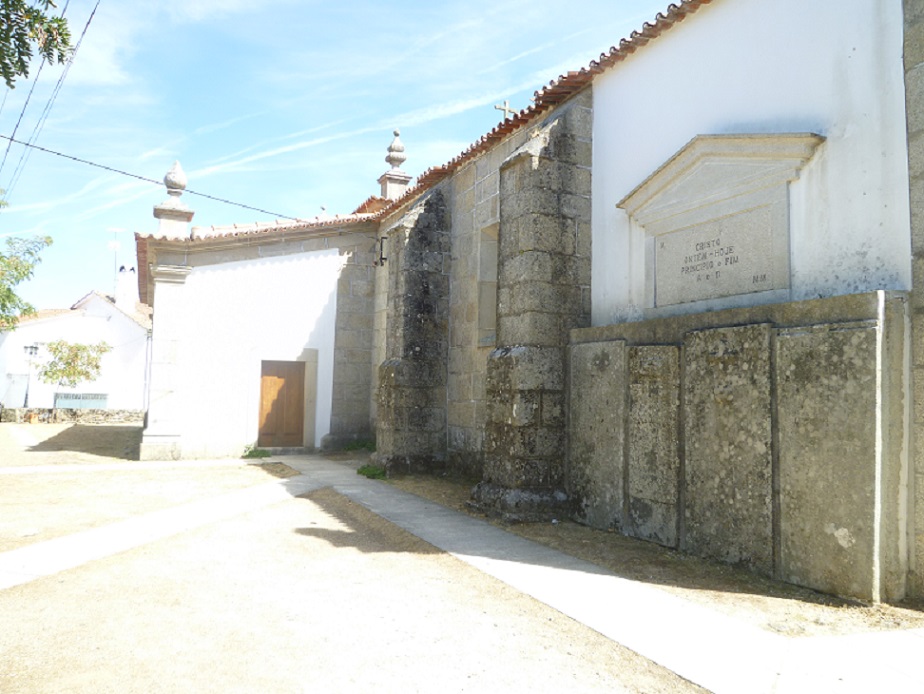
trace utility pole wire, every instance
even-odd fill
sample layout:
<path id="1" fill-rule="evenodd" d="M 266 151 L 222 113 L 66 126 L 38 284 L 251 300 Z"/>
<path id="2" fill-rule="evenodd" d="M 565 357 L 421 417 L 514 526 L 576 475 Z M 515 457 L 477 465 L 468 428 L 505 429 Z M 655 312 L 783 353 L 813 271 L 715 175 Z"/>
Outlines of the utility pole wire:
<path id="1" fill-rule="evenodd" d="M 64 82 L 75 60 L 83 40 L 94 18 L 101 1 L 97 0 L 69 59 L 65 65 L 52 93 L 39 118 L 28 141 L 31 145 L 36 141 L 47 119 Z M 6 198 L 10 199 L 15 186 L 18 181 L 31 153 L 31 149 L 24 148 L 8 184 L 5 189 Z M 66 15 L 70 0 L 65 3 L 61 16 Z"/>
<path id="2" fill-rule="evenodd" d="M 7 140 L 12 143 L 17 144 L 83 164 L 156 185 L 162 186 L 163 182 L 136 174 L 104 165 L 29 143 L 20 141 L 8 136 L 0 134 L 0 139 Z M 196 196 L 258 212 L 279 218 L 294 221 L 303 221 L 298 218 L 281 214 L 230 200 L 187 189 L 184 193 Z"/>

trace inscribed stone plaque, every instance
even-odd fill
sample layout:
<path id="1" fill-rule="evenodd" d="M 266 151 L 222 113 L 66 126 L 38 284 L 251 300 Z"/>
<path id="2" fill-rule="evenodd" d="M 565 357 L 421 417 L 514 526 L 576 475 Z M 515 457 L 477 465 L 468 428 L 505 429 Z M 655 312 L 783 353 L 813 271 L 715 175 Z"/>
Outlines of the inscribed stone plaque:
<path id="1" fill-rule="evenodd" d="M 626 532 L 633 536 L 671 547 L 677 546 L 679 472 L 680 468 L 678 445 L 679 391 L 679 348 L 671 346 L 639 346 L 628 349 L 629 391 L 628 432 L 628 464 L 627 475 L 628 505 Z"/>
<path id="2" fill-rule="evenodd" d="M 784 134 L 698 135 L 666 162 L 618 204 L 646 234 L 646 305 L 653 308 L 789 288 L 789 182 L 795 180 L 824 138 L 810 133 Z"/>
<path id="3" fill-rule="evenodd" d="M 654 240 L 655 276 L 655 306 L 663 306 L 789 287 L 788 236 L 784 199 L 729 216 L 658 236 Z"/>
<path id="4" fill-rule="evenodd" d="M 592 527 L 603 529 L 622 527 L 626 396 L 626 348 L 624 340 L 574 345 L 571 349 L 571 384 L 570 393 L 571 437 L 570 441 L 571 493 L 580 501 L 579 516 L 581 521 Z"/>
<path id="5" fill-rule="evenodd" d="M 684 426 L 685 462 L 685 504 L 683 549 L 692 553 L 744 566 L 769 576 L 773 569 L 772 523 L 771 332 L 769 323 L 739 327 L 712 329 L 688 333 L 685 339 Z"/>
<path id="6" fill-rule="evenodd" d="M 877 329 L 872 323 L 781 331 L 776 342 L 780 454 L 781 524 L 781 579 L 823 591 L 868 600 L 875 600 L 873 581 L 877 453 Z"/>

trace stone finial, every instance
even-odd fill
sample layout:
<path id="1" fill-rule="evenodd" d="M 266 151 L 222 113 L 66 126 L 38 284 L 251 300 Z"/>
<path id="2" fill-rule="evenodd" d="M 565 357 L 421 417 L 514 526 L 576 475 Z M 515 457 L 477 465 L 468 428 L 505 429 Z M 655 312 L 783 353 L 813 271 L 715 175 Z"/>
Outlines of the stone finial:
<path id="1" fill-rule="evenodd" d="M 401 165 L 406 161 L 407 157 L 404 146 L 400 139 L 400 131 L 396 128 L 393 132 L 395 137 L 388 149 L 388 154 L 384 160 L 391 165 L 392 169 L 396 169 L 400 170 Z"/>
<path id="2" fill-rule="evenodd" d="M 394 200 L 400 198 L 406 190 L 411 179 L 400 167 L 406 160 L 405 148 L 400 139 L 400 130 L 394 129 L 394 139 L 388 148 L 388 154 L 385 159 L 391 166 L 390 170 L 383 174 L 378 180 L 381 186 L 381 197 L 390 200 Z"/>
<path id="3" fill-rule="evenodd" d="M 187 184 L 187 177 L 178 160 L 177 160 L 165 175 L 163 179 L 169 195 L 179 197 L 185 189 Z"/>
<path id="4" fill-rule="evenodd" d="M 164 177 L 164 183 L 167 189 L 168 197 L 165 201 L 154 207 L 154 217 L 159 220 L 158 234 L 163 237 L 172 238 L 188 238 L 190 234 L 188 226 L 194 215 L 194 211 L 187 207 L 180 197 L 187 186 L 187 177 L 179 162 L 175 161 L 171 168 Z"/>

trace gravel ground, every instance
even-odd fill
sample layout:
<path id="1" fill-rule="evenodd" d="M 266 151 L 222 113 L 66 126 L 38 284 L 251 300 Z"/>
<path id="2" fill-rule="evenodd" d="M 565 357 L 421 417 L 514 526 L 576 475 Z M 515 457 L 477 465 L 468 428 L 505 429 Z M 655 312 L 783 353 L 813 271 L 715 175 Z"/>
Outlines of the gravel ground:
<path id="1" fill-rule="evenodd" d="M 616 533 L 594 530 L 569 521 L 553 523 L 497 524 L 512 532 L 599 565 L 625 578 L 655 584 L 667 591 L 776 633 L 794 637 L 828 636 L 886 630 L 924 628 L 924 605 L 909 602 L 898 605 L 870 605 L 844 600 L 788 584 L 763 578 L 736 567 L 706 561 L 649 543 L 622 536 Z M 472 481 L 410 476 L 389 481 L 403 489 L 463 512 L 482 517 L 469 503 Z"/>
<path id="2" fill-rule="evenodd" d="M 132 549 L 0 592 L 0 692 L 492 692 L 559 691 L 689 692 L 701 689 L 537 601 L 439 551 L 327 488 Z M 165 465 L 158 469 L 126 462 L 124 452 L 102 457 L 93 451 L 92 440 L 99 437 L 106 451 L 119 451 L 127 432 L 105 427 L 71 433 L 41 427 L 15 433 L 4 423 L 0 428 L 0 502 L 5 520 L 19 529 L 31 523 L 41 531 L 25 537 L 2 537 L 7 546 L 34 542 L 112 521 L 134 511 L 163 508 L 217 494 L 217 481 L 227 476 L 231 487 L 262 483 L 287 471 L 280 466 L 246 466 L 237 460 L 218 465 Z M 67 451 L 60 448 L 61 436 L 86 440 L 75 461 L 83 466 L 77 475 Z M 48 514 L 50 494 L 64 511 Z M 38 466 L 23 462 L 38 452 Z M 40 440 L 23 447 L 23 437 Z"/>

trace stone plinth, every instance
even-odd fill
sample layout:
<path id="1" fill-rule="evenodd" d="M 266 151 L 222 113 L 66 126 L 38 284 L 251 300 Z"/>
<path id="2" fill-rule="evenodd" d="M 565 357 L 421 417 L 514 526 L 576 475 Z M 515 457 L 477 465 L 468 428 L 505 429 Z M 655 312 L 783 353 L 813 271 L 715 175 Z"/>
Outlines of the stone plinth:
<path id="1" fill-rule="evenodd" d="M 682 548 L 691 553 L 745 566 L 766 575 L 773 573 L 772 518 L 772 479 L 771 364 L 770 359 L 771 325 L 758 325 L 698 331 L 688 335 L 685 341 L 684 421 L 686 502 Z"/>
<path id="2" fill-rule="evenodd" d="M 690 553 L 743 565 L 760 573 L 828 592 L 870 601 L 899 600 L 904 596 L 911 562 L 909 512 L 914 504 L 909 456 L 908 300 L 902 292 L 873 293 L 688 315 L 573 331 L 571 349 L 570 487 L 581 502 L 575 519 L 603 528 L 622 518 L 622 533 L 678 547 Z"/>
<path id="3" fill-rule="evenodd" d="M 627 534 L 671 547 L 677 547 L 678 532 L 680 476 L 679 441 L 679 401 L 680 379 L 679 348 L 672 346 L 639 346 L 628 349 L 629 402 L 627 423 L 628 445 L 627 478 Z"/>
<path id="4" fill-rule="evenodd" d="M 781 536 L 781 578 L 831 593 L 871 599 L 875 548 L 876 448 L 877 439 L 876 324 L 860 324 L 785 331 L 776 339 L 780 456 Z"/>
<path id="5" fill-rule="evenodd" d="M 570 353 L 570 446 L 569 493 L 575 499 L 577 519 L 585 524 L 602 530 L 623 528 L 626 427 L 627 349 L 624 341 L 575 345 Z"/>

